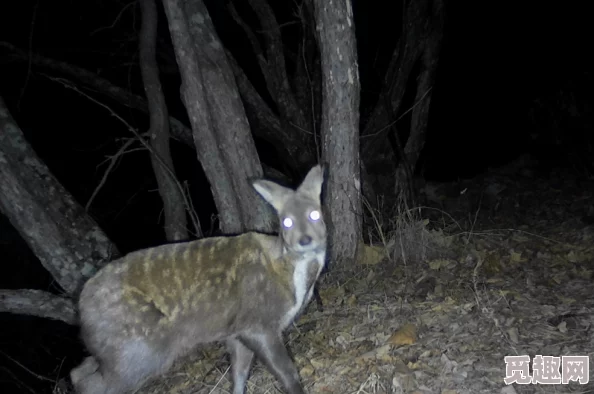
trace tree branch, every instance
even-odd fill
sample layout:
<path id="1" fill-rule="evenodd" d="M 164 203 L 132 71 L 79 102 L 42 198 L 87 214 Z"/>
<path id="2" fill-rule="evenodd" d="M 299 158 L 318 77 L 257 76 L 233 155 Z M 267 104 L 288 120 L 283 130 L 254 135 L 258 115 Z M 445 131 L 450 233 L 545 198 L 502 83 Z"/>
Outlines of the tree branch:
<path id="1" fill-rule="evenodd" d="M 275 14 L 269 4 L 264 0 L 248 0 L 258 19 L 262 28 L 266 44 L 266 58 L 268 66 L 268 70 L 262 70 L 264 76 L 267 82 L 267 86 L 281 116 L 281 118 L 297 126 L 295 132 L 300 133 L 307 129 L 308 125 L 304 118 L 303 112 L 297 103 L 291 90 L 287 73 L 283 46 L 280 27 L 277 22 Z"/>
<path id="2" fill-rule="evenodd" d="M 160 81 L 156 55 L 157 15 L 155 0 L 140 0 L 142 21 L 139 36 L 140 67 L 149 110 L 150 126 L 149 133 L 152 150 L 151 155 L 151 161 L 164 207 L 164 230 L 168 241 L 188 240 L 187 222 L 183 191 L 179 186 L 175 177 L 175 171 L 169 145 L 169 133 L 168 110 Z M 201 234 L 201 228 L 196 228 L 197 234 Z"/>
<path id="3" fill-rule="evenodd" d="M 423 36 L 424 40 L 420 59 L 421 65 L 417 83 L 415 101 L 412 111 L 409 137 L 404 148 L 404 159 L 410 167 L 410 174 L 406 174 L 401 170 L 405 167 L 401 165 L 396 174 L 396 186 L 402 185 L 405 175 L 410 179 L 414 170 L 421 152 L 425 143 L 429 117 L 429 113 L 432 94 L 432 88 L 435 78 L 443 34 L 443 2 L 440 0 L 432 0 L 433 9 L 429 10 L 425 10 L 425 18 L 432 19 L 432 23 L 427 23 L 423 25 L 425 29 Z"/>
<path id="4" fill-rule="evenodd" d="M 76 308 L 72 300 L 68 298 L 58 296 L 51 293 L 40 290 L 22 289 L 18 290 L 0 290 L 0 312 L 7 312 L 17 314 L 28 315 L 62 321 L 68 324 L 74 325 L 78 325 L 78 318 L 76 312 Z"/>
<path id="5" fill-rule="evenodd" d="M 363 144 L 362 149 L 362 157 L 369 157 L 373 148 L 379 144 L 385 144 L 385 136 L 389 132 L 392 120 L 389 115 L 390 113 L 399 114 L 407 83 L 414 66 L 421 55 L 423 46 L 422 34 L 426 20 L 420 16 L 424 4 L 432 0 L 412 1 L 408 6 L 402 23 L 403 31 L 394 51 L 384 78 L 384 89 L 380 94 L 378 102 L 362 133 Z M 387 111 L 386 104 L 391 104 L 392 111 Z"/>
<path id="6" fill-rule="evenodd" d="M 31 61 L 35 66 L 44 67 L 69 76 L 84 85 L 93 89 L 125 106 L 144 112 L 148 112 L 148 106 L 146 100 L 142 97 L 115 85 L 94 73 L 74 65 L 45 57 L 37 54 L 30 54 L 22 50 L 7 42 L 0 42 L 0 47 L 6 47 L 18 60 L 25 61 Z M 183 124 L 181 121 L 173 117 L 169 116 L 172 137 L 193 148 L 193 139 L 191 129 Z"/>
<path id="7" fill-rule="evenodd" d="M 298 138 L 299 134 L 290 129 L 281 126 L 281 123 L 278 117 L 265 102 L 250 81 L 247 76 L 235 60 L 232 54 L 228 53 L 229 63 L 234 74 L 238 89 L 246 107 L 246 112 L 255 135 L 269 142 L 275 146 L 279 152 L 281 156 L 288 158 L 291 167 L 296 168 L 305 163 L 309 166 L 313 161 L 313 155 L 311 155 L 309 150 L 303 149 L 304 140 Z"/>
<path id="8" fill-rule="evenodd" d="M 270 73 L 269 66 L 267 62 L 260 44 L 256 36 L 252 30 L 249 26 L 240 16 L 232 2 L 229 2 L 228 7 L 231 16 L 240 27 L 242 28 L 248 39 L 256 57 L 256 59 L 260 67 L 266 83 L 269 84 L 268 77 Z"/>
<path id="9" fill-rule="evenodd" d="M 303 109 L 305 118 L 309 122 L 311 130 L 315 138 L 319 139 L 319 135 L 318 126 L 321 122 L 321 107 L 322 85 L 320 59 L 316 40 L 315 21 L 312 13 L 313 7 L 310 1 L 305 1 L 300 4 L 298 15 L 301 24 L 302 36 L 295 55 L 288 52 L 288 56 L 295 64 L 295 69 L 292 81 L 295 99 L 299 107 Z"/>
<path id="10" fill-rule="evenodd" d="M 35 54 L 31 55 L 9 43 L 0 41 L 0 46 L 10 50 L 12 55 L 20 61 L 31 61 L 35 66 L 47 68 L 66 75 L 97 92 L 109 97 L 124 106 L 148 113 L 148 106 L 146 100 L 142 97 L 115 85 L 94 73 L 74 65 Z M 302 142 L 285 128 L 281 127 L 278 117 L 266 104 L 252 86 L 244 72 L 229 55 L 230 63 L 233 69 L 240 92 L 248 110 L 247 115 L 252 119 L 257 121 L 256 126 L 252 130 L 256 136 L 271 143 L 276 146 L 284 157 L 282 147 L 292 147 L 296 153 Z M 191 128 L 187 126 L 175 117 L 169 116 L 170 129 L 171 137 L 194 149 L 195 147 Z M 312 156 L 309 151 L 301 150 L 300 155 L 308 165 L 312 162 Z"/>
<path id="11" fill-rule="evenodd" d="M 18 126 L 12 118 L 2 99 L 0 97 L 0 209 L 8 218 L 44 266 L 67 293 L 73 295 L 77 293 L 86 279 L 91 276 L 118 252 L 115 246 L 106 236 L 96 223 L 54 177 L 27 142 Z"/>

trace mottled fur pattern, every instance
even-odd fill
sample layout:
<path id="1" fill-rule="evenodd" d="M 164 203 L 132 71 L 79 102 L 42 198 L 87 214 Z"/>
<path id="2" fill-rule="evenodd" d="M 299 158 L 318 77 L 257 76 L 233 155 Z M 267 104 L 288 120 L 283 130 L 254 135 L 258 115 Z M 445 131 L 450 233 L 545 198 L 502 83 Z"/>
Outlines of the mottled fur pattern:
<path id="1" fill-rule="evenodd" d="M 176 359 L 201 343 L 225 341 L 231 356 L 234 394 L 243 394 L 254 354 L 262 360 L 290 394 L 304 394 L 297 371 L 285 348 L 281 335 L 310 300 L 314 285 L 324 265 L 326 246 L 326 229 L 321 213 L 320 195 L 323 178 L 321 166 L 316 166 L 309 173 L 299 188 L 295 191 L 265 180 L 254 181 L 253 186 L 277 211 L 281 225 L 279 237 L 252 232 L 232 237 L 218 237 L 161 246 L 135 252 L 109 264 L 85 284 L 79 302 L 82 337 L 91 355 L 70 373 L 78 394 L 121 394 L 139 387 L 144 381 L 167 370 Z"/>

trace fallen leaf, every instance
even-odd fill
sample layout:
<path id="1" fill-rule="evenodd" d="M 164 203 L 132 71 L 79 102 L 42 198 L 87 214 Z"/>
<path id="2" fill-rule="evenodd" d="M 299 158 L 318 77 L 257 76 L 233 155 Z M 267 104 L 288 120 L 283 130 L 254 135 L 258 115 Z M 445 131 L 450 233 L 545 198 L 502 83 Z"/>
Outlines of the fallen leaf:
<path id="1" fill-rule="evenodd" d="M 357 301 L 357 299 L 355 295 L 353 293 L 347 300 L 347 305 L 352 306 L 356 305 Z"/>
<path id="2" fill-rule="evenodd" d="M 410 345 L 415 343 L 417 338 L 416 337 L 416 327 L 412 324 L 405 324 L 388 339 L 387 343 L 394 345 Z"/>

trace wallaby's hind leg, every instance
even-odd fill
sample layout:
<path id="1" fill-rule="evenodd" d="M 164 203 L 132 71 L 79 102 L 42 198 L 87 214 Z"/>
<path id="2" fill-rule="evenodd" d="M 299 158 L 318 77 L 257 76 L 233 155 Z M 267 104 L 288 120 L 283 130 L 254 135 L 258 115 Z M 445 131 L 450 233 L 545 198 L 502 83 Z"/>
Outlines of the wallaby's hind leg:
<path id="1" fill-rule="evenodd" d="M 76 393 L 83 394 L 105 394 L 107 388 L 106 388 L 99 370 L 99 365 L 94 357 L 87 357 L 80 365 L 72 370 L 70 374 L 71 380 Z"/>
<path id="2" fill-rule="evenodd" d="M 127 385 L 121 383 L 120 377 L 113 373 L 102 369 L 94 357 L 87 357 L 80 366 L 72 370 L 71 375 L 71 379 L 76 393 L 81 394 L 118 394 L 123 392 L 127 389 Z"/>
<path id="3" fill-rule="evenodd" d="M 144 340 L 136 340 L 132 342 L 124 343 L 116 350 L 105 352 L 99 361 L 92 357 L 88 357 L 82 364 L 71 372 L 71 378 L 78 394 L 117 394 L 124 393 L 138 386 L 151 377 L 160 372 L 168 366 L 167 360 L 162 357 L 157 356 L 155 351 L 148 346 Z"/>

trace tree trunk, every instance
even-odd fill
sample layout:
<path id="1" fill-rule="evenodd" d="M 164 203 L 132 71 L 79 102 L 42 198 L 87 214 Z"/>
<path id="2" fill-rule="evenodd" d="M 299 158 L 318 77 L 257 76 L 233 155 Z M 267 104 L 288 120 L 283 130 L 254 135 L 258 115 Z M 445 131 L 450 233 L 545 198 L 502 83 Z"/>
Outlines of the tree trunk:
<path id="1" fill-rule="evenodd" d="M 267 104 L 257 91 L 245 73 L 239 66 L 233 57 L 229 54 L 228 58 L 235 76 L 236 82 L 243 101 L 250 124 L 252 127 L 255 135 L 270 143 L 277 149 L 279 156 L 283 158 L 290 167 L 295 170 L 306 164 L 309 166 L 315 162 L 313 152 L 307 149 L 299 148 L 307 145 L 302 134 L 298 133 L 293 129 L 288 129 L 284 127 L 279 117 Z"/>
<path id="2" fill-rule="evenodd" d="M 331 8 L 325 0 L 314 0 L 322 63 L 323 87 L 322 132 L 323 143 L 322 145 L 324 162 L 329 164 L 328 178 L 325 197 L 326 215 L 328 222 L 330 253 L 330 261 L 343 263 L 354 259 L 361 234 L 361 214 L 359 148 L 359 95 L 360 89 L 357 60 L 355 30 L 351 4 L 350 0 L 335 1 Z"/>
<path id="3" fill-rule="evenodd" d="M 401 138 L 400 134 L 413 136 L 414 130 L 396 133 L 396 127 L 399 115 L 403 116 L 408 112 L 402 107 L 407 86 L 412 85 L 408 82 L 417 75 L 413 73 L 415 67 L 424 55 L 426 45 L 437 36 L 441 37 L 443 21 L 443 0 L 418 0 L 408 3 L 405 13 L 403 23 L 404 28 L 393 55 L 384 78 L 383 90 L 380 94 L 379 100 L 362 133 L 362 139 L 361 151 L 365 161 L 368 173 L 377 175 L 374 184 L 381 184 L 382 188 L 378 192 L 382 194 L 394 192 L 395 182 L 406 182 L 408 171 L 403 167 L 406 156 L 402 157 L 390 147 L 389 138 L 390 132 L 395 139 Z M 416 95 L 416 99 L 425 98 L 426 90 Z M 410 168 L 415 168 L 416 161 L 407 163 Z M 397 171 L 400 175 L 397 181 L 394 175 Z M 419 142 L 417 137 L 415 144 L 422 147 Z M 411 105 L 415 106 L 420 103 L 416 101 Z M 402 145 L 406 147 L 407 141 L 403 141 Z M 417 85 L 417 92 L 420 87 L 420 81 Z M 401 175 L 406 177 L 402 181 Z"/>
<path id="4" fill-rule="evenodd" d="M 43 265 L 65 292 L 72 296 L 77 294 L 84 282 L 113 257 L 118 255 L 117 249 L 94 221 L 54 177 L 46 166 L 37 156 L 10 115 L 2 99 L 0 97 L 0 209 L 7 217 Z"/>
<path id="5" fill-rule="evenodd" d="M 272 212 L 254 192 L 249 183 L 250 179 L 262 176 L 262 170 L 250 131 L 249 126 L 225 52 L 202 0 L 195 0 L 184 2 L 177 0 L 164 0 L 164 5 L 182 79 L 182 95 L 192 126 L 195 144 L 199 159 L 209 180 L 219 214 L 222 230 L 226 233 L 238 233 L 248 229 L 267 231 L 272 230 L 273 216 Z"/>
<path id="6" fill-rule="evenodd" d="M 322 88 L 321 61 L 317 43 L 317 33 L 315 27 L 314 7 L 310 0 L 305 0 L 298 9 L 302 33 L 303 37 L 300 42 L 296 52 L 294 62 L 295 66 L 295 70 L 292 82 L 294 88 L 296 100 L 305 113 L 305 118 L 309 125 L 308 129 L 313 136 L 316 149 L 321 145 L 321 139 L 319 128 L 321 124 Z M 320 154 L 318 150 L 313 153 Z"/>
<path id="7" fill-rule="evenodd" d="M 303 172 L 311 167 L 316 152 L 313 148 L 313 128 L 310 128 L 310 122 L 305 116 L 305 112 L 289 82 L 289 75 L 281 31 L 282 30 L 270 5 L 266 0 L 247 0 L 258 19 L 259 25 L 258 34 L 237 14 L 232 2 L 229 3 L 229 9 L 232 16 L 245 33 L 251 44 L 267 89 L 279 114 L 278 122 L 284 134 L 290 134 L 290 138 L 297 141 L 297 144 L 291 144 L 287 146 L 290 152 L 289 158 L 291 167 Z M 253 116 L 260 120 L 267 111 L 260 106 L 268 107 L 263 99 L 256 100 L 252 98 L 245 105 L 254 112 Z M 250 86 L 243 83 L 239 85 L 242 96 L 250 98 L 253 94 L 260 95 L 254 90 L 245 90 Z M 239 80 L 243 71 L 233 67 L 236 76 Z"/>
<path id="8" fill-rule="evenodd" d="M 177 181 L 169 144 L 169 125 L 167 104 L 161 86 L 156 58 L 157 8 L 154 0 L 140 0 L 141 7 L 142 21 L 139 37 L 140 67 L 149 110 L 150 122 L 150 128 L 149 132 L 151 148 L 150 155 L 153 169 L 164 208 L 164 230 L 168 241 L 188 240 L 186 206 L 182 189 Z M 201 234 L 200 228 L 196 229 L 197 235 Z"/>
<path id="9" fill-rule="evenodd" d="M 423 50 L 420 60 L 421 64 L 416 90 L 415 101 L 415 105 L 412 112 L 411 131 L 403 151 L 404 156 L 403 159 L 410 167 L 410 174 L 405 169 L 405 165 L 400 165 L 396 173 L 395 181 L 396 193 L 408 187 L 411 181 L 410 177 L 414 172 L 421 152 L 425 143 L 429 117 L 429 112 L 432 95 L 432 89 L 435 79 L 443 35 L 443 4 L 441 0 L 435 0 L 430 2 L 432 9 L 427 12 L 426 18 L 432 20 L 430 34 L 424 35 Z"/>

